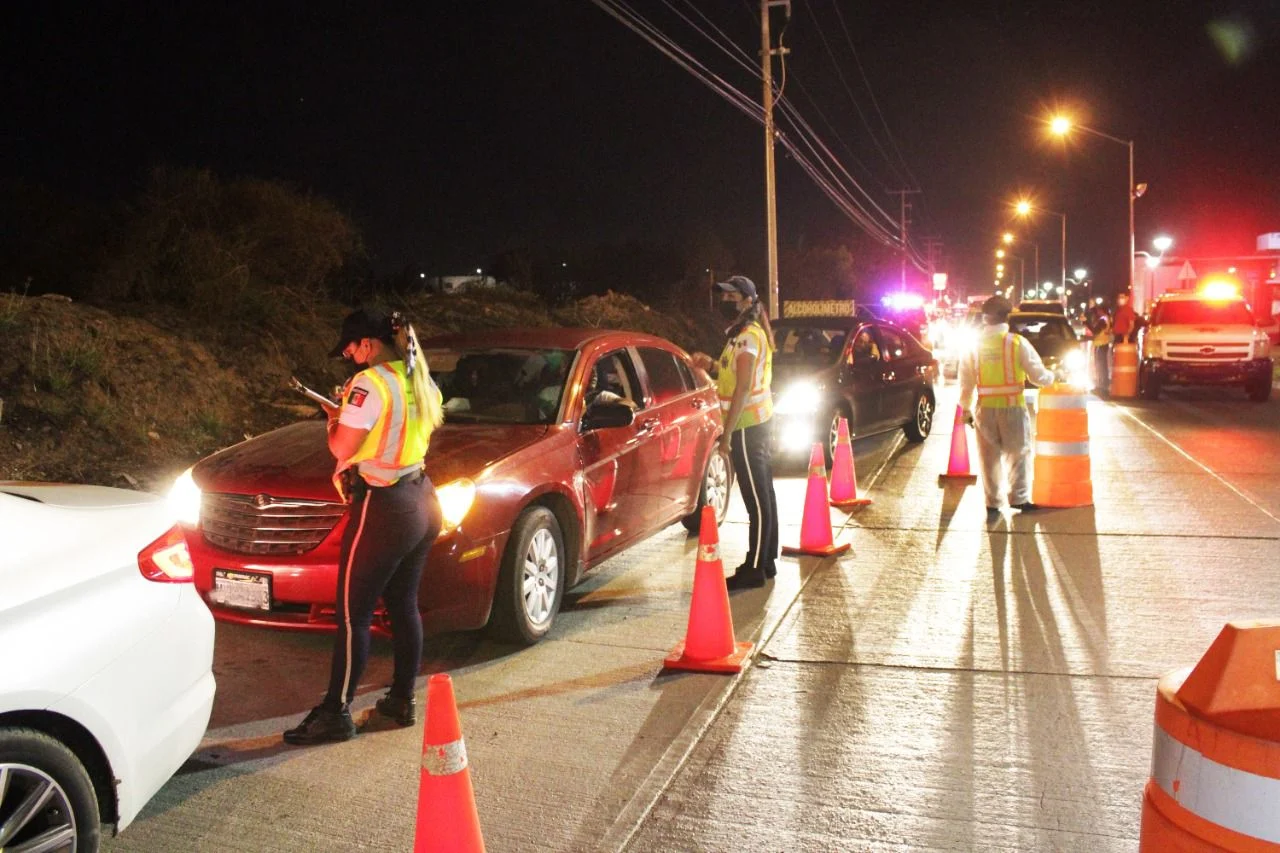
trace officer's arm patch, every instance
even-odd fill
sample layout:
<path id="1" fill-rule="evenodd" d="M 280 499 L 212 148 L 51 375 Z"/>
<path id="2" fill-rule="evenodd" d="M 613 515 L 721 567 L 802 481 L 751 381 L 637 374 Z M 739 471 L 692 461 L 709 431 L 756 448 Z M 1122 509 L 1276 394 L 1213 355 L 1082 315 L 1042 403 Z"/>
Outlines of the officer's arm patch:
<path id="1" fill-rule="evenodd" d="M 347 402 L 350 405 L 354 407 L 361 407 L 367 396 L 367 391 L 362 388 L 354 388 L 351 392 Z"/>

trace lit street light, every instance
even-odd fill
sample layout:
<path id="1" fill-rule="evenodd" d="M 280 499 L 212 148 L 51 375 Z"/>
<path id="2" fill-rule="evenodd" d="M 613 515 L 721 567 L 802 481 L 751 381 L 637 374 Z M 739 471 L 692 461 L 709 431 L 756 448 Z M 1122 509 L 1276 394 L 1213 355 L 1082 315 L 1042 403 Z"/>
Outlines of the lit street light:
<path id="1" fill-rule="evenodd" d="M 1066 242 L 1066 233 L 1067 219 L 1066 214 L 1033 205 L 1029 200 L 1021 199 L 1015 205 L 1015 212 L 1022 217 L 1027 217 L 1033 212 L 1046 213 L 1059 217 L 1061 221 L 1061 265 L 1060 284 L 1065 288 L 1066 278 L 1065 264 Z"/>
<path id="2" fill-rule="evenodd" d="M 1172 247 L 1173 240 L 1170 236 L 1161 235 L 1153 239 L 1153 246 L 1162 254 L 1168 251 L 1168 249 Z"/>
<path id="3" fill-rule="evenodd" d="M 1084 268 L 1076 268 L 1073 272 L 1074 276 L 1077 281 L 1082 281 L 1086 278 L 1087 274 L 1087 270 Z"/>
<path id="4" fill-rule="evenodd" d="M 1128 248 L 1129 268 L 1129 290 L 1132 295 L 1134 283 L 1133 261 L 1135 257 L 1134 214 L 1134 200 L 1140 193 L 1134 182 L 1134 144 L 1132 140 L 1124 140 L 1083 125 L 1075 124 L 1067 117 L 1059 115 L 1051 118 L 1049 128 L 1052 134 L 1064 138 L 1074 128 L 1128 147 L 1128 179 L 1126 192 L 1129 216 L 1129 244 Z M 1146 190 L 1145 183 L 1141 189 Z"/>
<path id="5" fill-rule="evenodd" d="M 1012 244 L 1014 241 L 1014 235 L 1010 232 L 1004 232 L 1001 239 L 1003 243 L 1008 244 Z"/>

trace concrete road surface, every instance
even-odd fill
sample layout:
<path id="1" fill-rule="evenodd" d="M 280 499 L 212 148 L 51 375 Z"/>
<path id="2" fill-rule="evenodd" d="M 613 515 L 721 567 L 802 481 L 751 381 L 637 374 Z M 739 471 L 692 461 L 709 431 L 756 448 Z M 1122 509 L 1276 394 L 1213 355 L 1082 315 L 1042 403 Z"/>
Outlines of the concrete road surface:
<path id="1" fill-rule="evenodd" d="M 468 634 L 429 641 L 427 669 L 453 674 L 483 831 L 489 851 L 1134 850 L 1150 752 L 1155 678 L 1168 670 L 1194 663 L 1227 620 L 1280 616 L 1280 403 L 1252 404 L 1233 391 L 1170 391 L 1162 401 L 1090 404 L 1095 507 L 1016 514 L 987 524 L 980 486 L 940 488 L 936 475 L 946 468 L 955 388 L 942 390 L 936 434 L 921 446 L 906 445 L 897 434 L 858 441 L 858 476 L 876 501 L 851 515 L 833 510 L 832 523 L 854 550 L 838 560 L 784 560 L 776 583 L 731 597 L 737 637 L 758 642 L 754 665 L 739 677 L 661 673 L 661 659 L 685 631 L 696 543 L 674 527 L 605 566 L 570 595 L 552 637 L 530 650 L 502 647 Z M 327 664 L 328 638 L 218 626 L 216 715 L 201 750 L 108 851 L 410 850 L 412 844 L 422 728 L 365 733 L 350 743 L 307 749 L 283 748 L 278 736 L 317 700 Z M 778 479 L 784 543 L 796 541 L 805 481 Z M 389 649 L 378 644 L 356 710 L 368 710 L 390 673 Z M 744 550 L 745 517 L 738 506 L 721 534 L 730 568 Z"/>

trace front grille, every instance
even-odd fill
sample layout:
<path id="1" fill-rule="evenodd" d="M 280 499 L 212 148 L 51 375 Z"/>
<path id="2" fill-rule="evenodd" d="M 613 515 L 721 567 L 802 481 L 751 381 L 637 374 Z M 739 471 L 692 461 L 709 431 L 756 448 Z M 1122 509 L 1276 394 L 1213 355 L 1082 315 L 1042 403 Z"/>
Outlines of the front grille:
<path id="1" fill-rule="evenodd" d="M 347 509 L 344 504 L 332 502 L 277 498 L 266 495 L 205 494 L 202 498 L 201 527 L 205 539 L 212 545 L 235 553 L 251 555 L 294 555 L 304 553 L 314 548 L 329 534 Z"/>
<path id="2" fill-rule="evenodd" d="M 1165 355 L 1168 360 L 1215 363 L 1248 360 L 1251 354 L 1249 342 L 1230 342 L 1214 343 L 1190 342 L 1171 342 L 1165 344 Z"/>

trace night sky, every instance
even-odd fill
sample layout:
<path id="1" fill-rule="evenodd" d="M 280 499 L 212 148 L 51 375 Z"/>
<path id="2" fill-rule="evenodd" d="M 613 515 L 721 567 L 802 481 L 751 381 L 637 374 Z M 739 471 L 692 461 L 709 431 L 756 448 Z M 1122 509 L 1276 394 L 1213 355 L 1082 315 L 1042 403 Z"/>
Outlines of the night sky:
<path id="1" fill-rule="evenodd" d="M 473 3 L 350 4 L 339 10 L 317 3 L 119 4 L 124 10 L 75 3 L 5 3 L 0 18 L 5 97 L 2 174 L 97 199 L 126 197 L 155 163 L 209 167 L 222 175 L 276 178 L 332 198 L 361 225 L 376 268 L 388 272 L 415 263 L 437 273 L 461 273 L 486 264 L 500 249 L 529 244 L 578 245 L 716 234 L 736 255 L 740 271 L 764 281 L 762 130 L 754 123 L 589 0 Z M 990 258 L 1010 200 L 1021 190 L 1068 217 L 1068 269 L 1082 265 L 1117 283 L 1127 276 L 1126 150 L 1122 145 L 1079 134 L 1067 144 L 1046 140 L 1040 119 L 1055 105 L 1071 106 L 1083 123 L 1136 144 L 1137 180 L 1151 185 L 1136 207 L 1138 248 L 1159 232 L 1175 237 L 1175 254 L 1251 253 L 1257 233 L 1280 230 L 1280 3 L 1252 0 L 1231 3 L 1071 2 L 840 2 L 843 27 L 832 0 L 795 0 L 789 24 L 786 95 L 880 206 L 897 213 L 891 190 L 919 182 L 913 229 L 943 240 L 947 270 L 976 289 L 991 284 Z M 628 5 L 757 102 L 761 85 L 675 14 L 709 28 L 704 17 L 753 58 L 759 50 L 759 2 L 723 0 L 634 0 Z M 856 228 L 779 149 L 779 224 L 783 242 L 834 240 Z M 1034 226 L 1044 278 L 1057 277 L 1059 220 L 1045 215 Z"/>

